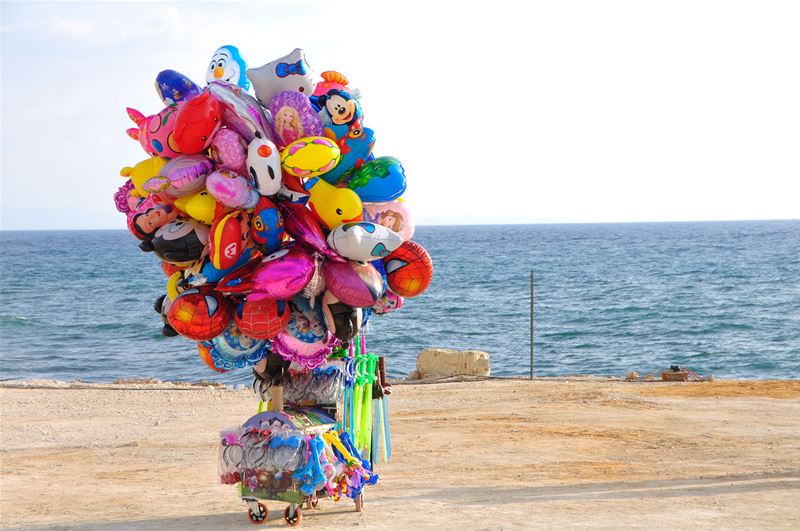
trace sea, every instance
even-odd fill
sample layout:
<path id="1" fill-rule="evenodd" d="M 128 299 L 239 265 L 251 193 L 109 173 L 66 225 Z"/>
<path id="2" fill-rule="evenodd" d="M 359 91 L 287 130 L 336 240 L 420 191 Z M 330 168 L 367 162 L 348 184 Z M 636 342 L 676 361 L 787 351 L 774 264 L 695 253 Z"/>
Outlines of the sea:
<path id="1" fill-rule="evenodd" d="M 705 222 L 454 226 L 419 226 L 414 238 L 430 252 L 436 269 L 430 289 L 387 316 L 372 316 L 367 333 L 367 350 L 386 357 L 389 375 L 400 378 L 414 369 L 417 354 L 427 346 L 488 351 L 493 375 L 527 376 L 531 370 L 531 276 L 533 272 L 533 372 L 538 376 L 596 375 L 621 377 L 631 370 L 646 374 L 676 365 L 721 379 L 795 379 L 800 377 L 800 221 Z M 123 378 L 222 382 L 233 385 L 249 383 L 249 370 L 214 373 L 199 359 L 194 341 L 161 336 L 161 316 L 153 311 L 153 301 L 165 291 L 165 277 L 155 256 L 141 252 L 135 239 L 123 230 L 99 231 L 0 231 L 0 378 L 108 382 Z"/>

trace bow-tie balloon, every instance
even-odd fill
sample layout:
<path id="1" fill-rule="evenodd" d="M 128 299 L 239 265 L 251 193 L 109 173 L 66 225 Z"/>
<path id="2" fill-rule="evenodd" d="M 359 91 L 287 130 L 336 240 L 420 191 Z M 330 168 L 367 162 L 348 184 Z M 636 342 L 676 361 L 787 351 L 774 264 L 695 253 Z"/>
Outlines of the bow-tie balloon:
<path id="1" fill-rule="evenodd" d="M 292 75 L 305 75 L 308 71 L 305 61 L 302 59 L 294 63 L 278 63 L 275 70 L 277 77 L 283 78 Z"/>

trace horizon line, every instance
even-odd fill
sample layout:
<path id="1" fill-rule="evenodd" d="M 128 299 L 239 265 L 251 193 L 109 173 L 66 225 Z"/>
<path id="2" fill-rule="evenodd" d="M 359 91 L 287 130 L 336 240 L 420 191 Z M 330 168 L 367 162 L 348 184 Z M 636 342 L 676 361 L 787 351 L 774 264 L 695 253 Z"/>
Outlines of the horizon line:
<path id="1" fill-rule="evenodd" d="M 800 221 L 800 218 L 751 218 L 749 219 L 715 219 L 709 220 L 705 219 L 697 220 L 652 220 L 632 221 L 628 220 L 616 221 L 563 221 L 559 220 L 549 221 L 537 221 L 527 222 L 523 221 L 491 222 L 482 223 L 478 222 L 454 223 L 416 223 L 415 227 L 452 227 L 463 226 L 467 227 L 482 226 L 564 225 L 600 225 L 623 224 L 651 224 L 674 223 L 714 223 L 737 222 L 764 222 L 768 221 L 785 222 Z M 32 232 L 65 231 L 126 231 L 126 227 L 118 228 L 21 228 L 7 229 L 0 226 L 0 232 Z"/>

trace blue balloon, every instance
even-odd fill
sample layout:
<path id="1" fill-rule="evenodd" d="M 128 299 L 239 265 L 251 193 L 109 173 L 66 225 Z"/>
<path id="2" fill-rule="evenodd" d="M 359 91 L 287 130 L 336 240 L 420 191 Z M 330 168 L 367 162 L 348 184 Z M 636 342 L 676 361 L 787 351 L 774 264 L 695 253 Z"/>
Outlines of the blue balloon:
<path id="1" fill-rule="evenodd" d="M 382 156 L 366 162 L 350 174 L 348 187 L 355 192 L 363 202 L 374 203 L 388 202 L 397 199 L 406 191 L 406 180 L 403 168 L 398 159 L 386 156 Z"/>
<path id="2" fill-rule="evenodd" d="M 186 76 L 174 70 L 165 70 L 160 72 L 156 77 L 156 90 L 165 105 L 170 105 L 191 99 L 200 94 L 200 88 Z"/>

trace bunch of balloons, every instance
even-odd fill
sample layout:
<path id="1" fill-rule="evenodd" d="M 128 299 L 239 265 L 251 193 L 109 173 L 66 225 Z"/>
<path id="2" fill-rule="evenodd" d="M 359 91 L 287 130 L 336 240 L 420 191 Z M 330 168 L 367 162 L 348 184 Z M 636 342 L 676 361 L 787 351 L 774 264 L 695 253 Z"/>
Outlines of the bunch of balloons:
<path id="1" fill-rule="evenodd" d="M 213 55 L 203 88 L 175 70 L 159 72 L 154 85 L 165 107 L 151 116 L 128 107 L 127 112 L 134 125 L 127 134 L 138 141 L 149 157 L 120 171 L 127 180 L 114 196 L 117 209 L 126 215 L 128 230 L 141 241 L 140 248 L 160 259 L 167 278 L 166 294 L 156 300 L 156 311 L 162 314 L 164 336 L 180 335 L 198 342 L 199 355 L 213 370 L 222 371 L 254 365 L 271 353 L 310 369 L 323 364 L 333 349 L 353 339 L 372 314 L 385 314 L 402 307 L 404 298 L 418 296 L 428 288 L 434 269 L 425 248 L 412 241 L 415 223 L 402 197 L 407 185 L 403 167 L 395 157 L 373 155 L 375 135 L 366 125 L 358 93 L 343 74 L 328 70 L 316 78 L 300 49 L 255 69 L 248 69 L 236 46 L 222 46 Z"/>

